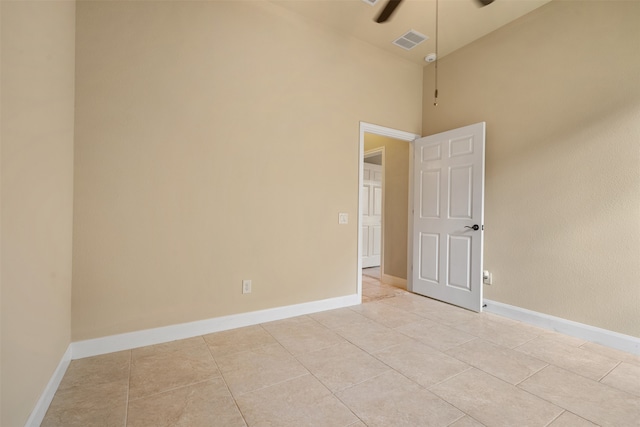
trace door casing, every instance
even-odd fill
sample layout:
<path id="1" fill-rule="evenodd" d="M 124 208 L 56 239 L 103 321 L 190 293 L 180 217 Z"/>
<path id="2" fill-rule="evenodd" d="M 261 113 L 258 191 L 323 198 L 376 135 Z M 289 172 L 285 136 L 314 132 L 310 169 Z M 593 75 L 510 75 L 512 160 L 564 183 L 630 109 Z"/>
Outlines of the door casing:
<path id="1" fill-rule="evenodd" d="M 385 136 L 410 143 L 421 136 L 408 132 L 386 127 L 360 121 L 359 129 L 359 151 L 358 156 L 359 168 L 358 188 L 357 186 L 358 196 L 358 204 L 357 235 L 358 241 L 357 245 L 358 249 L 357 254 L 357 293 L 361 301 L 362 293 L 362 277 L 361 273 L 362 269 L 362 202 L 361 190 L 363 183 L 364 143 L 366 133 Z M 410 276 L 411 278 L 410 259 L 408 255 L 407 278 L 407 288 L 411 289 Z M 408 254 L 411 254 L 412 242 L 411 233 L 409 233 L 408 240 Z M 410 197 L 410 201 L 408 222 L 411 218 L 412 202 Z M 412 184 L 410 179 L 409 186 L 410 195 L 412 193 Z M 410 162 L 410 176 L 412 176 L 412 162 Z"/>

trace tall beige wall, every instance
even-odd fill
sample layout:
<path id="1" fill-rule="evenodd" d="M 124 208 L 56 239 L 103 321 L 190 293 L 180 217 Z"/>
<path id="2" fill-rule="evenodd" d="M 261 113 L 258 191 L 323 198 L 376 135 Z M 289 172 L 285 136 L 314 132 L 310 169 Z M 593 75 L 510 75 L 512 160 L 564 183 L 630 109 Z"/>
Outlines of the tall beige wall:
<path id="1" fill-rule="evenodd" d="M 383 270 L 384 274 L 403 279 L 407 279 L 407 245 L 409 163 L 409 142 L 378 135 L 365 133 L 364 147 L 365 151 L 385 147 L 385 183 L 384 194 L 385 202 L 383 219 L 384 227 Z"/>
<path id="2" fill-rule="evenodd" d="M 424 135 L 480 121 L 487 121 L 485 267 L 494 273 L 494 285 L 485 287 L 485 296 L 490 299 L 634 336 L 640 336 L 640 27 L 640 3 L 623 1 L 553 1 L 519 20 L 442 59 L 439 65 L 439 106 L 433 107 L 433 67 L 427 67 L 424 76 Z"/>
<path id="3" fill-rule="evenodd" d="M 422 69 L 348 37 L 334 33 L 267 2 L 90 2 L 77 4 L 76 121 L 73 286 L 73 341 L 154 327 L 353 294 L 357 283 L 357 231 L 359 120 L 418 133 L 421 127 Z M 241 279 L 253 279 L 253 293 L 243 296 L 241 292 Z M 338 212 L 351 213 L 349 225 L 338 225 Z"/>
<path id="4" fill-rule="evenodd" d="M 0 424 L 4 426 L 23 426 L 70 343 L 73 169 L 75 3 L 68 1 L 44 2 L 22 1 L 1 1 L 1 106 L 2 112 L 1 141 L 1 231 L 2 235 L 1 270 L 1 327 L 2 355 L 1 364 L 2 414 Z"/>

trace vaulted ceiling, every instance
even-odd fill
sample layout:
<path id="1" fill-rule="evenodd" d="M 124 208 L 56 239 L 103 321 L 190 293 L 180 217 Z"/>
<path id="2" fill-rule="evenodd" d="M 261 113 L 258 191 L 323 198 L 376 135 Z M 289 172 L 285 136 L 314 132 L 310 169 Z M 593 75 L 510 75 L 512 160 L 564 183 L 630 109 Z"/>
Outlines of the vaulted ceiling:
<path id="1" fill-rule="evenodd" d="M 374 45 L 418 64 L 425 65 L 425 55 L 435 52 L 436 20 L 436 0 L 404 0 L 388 22 L 379 24 L 374 21 L 388 0 L 270 0 L 274 3 L 299 14 Z M 477 0 L 438 0 L 438 50 L 440 58 L 491 32 L 545 4 L 551 0 L 497 0 L 482 8 Z M 391 43 L 409 30 L 415 30 L 429 38 L 411 50 L 405 50 Z"/>

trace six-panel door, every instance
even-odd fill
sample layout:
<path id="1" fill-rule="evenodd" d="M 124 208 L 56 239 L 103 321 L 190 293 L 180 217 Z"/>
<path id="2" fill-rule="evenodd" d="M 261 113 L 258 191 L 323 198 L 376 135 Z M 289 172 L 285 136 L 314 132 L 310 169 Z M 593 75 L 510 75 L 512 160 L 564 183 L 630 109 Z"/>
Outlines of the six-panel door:
<path id="1" fill-rule="evenodd" d="M 482 301 L 483 196 L 484 190 L 484 146 L 485 124 L 481 123 L 419 139 L 414 142 L 413 247 L 412 287 L 414 292 L 476 311 L 481 311 Z M 479 225 L 475 231 L 473 225 Z"/>

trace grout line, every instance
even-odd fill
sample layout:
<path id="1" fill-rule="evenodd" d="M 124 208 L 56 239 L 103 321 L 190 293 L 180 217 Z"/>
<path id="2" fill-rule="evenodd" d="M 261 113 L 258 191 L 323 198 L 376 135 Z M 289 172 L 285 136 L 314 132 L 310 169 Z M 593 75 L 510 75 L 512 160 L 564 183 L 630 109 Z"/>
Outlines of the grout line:
<path id="1" fill-rule="evenodd" d="M 516 349 L 525 345 L 541 337 L 541 334 L 539 334 L 523 343 L 515 346 L 512 348 L 510 349 L 515 350 L 517 350 Z"/>
<path id="2" fill-rule="evenodd" d="M 482 425 L 484 425 L 484 424 L 477 420 L 475 418 L 453 403 L 447 400 L 433 392 L 428 389 L 430 388 L 424 388 L 442 401 L 461 412 L 464 415 L 456 420 L 452 423 L 448 425 L 450 426 L 454 424 L 458 421 L 467 416 L 473 420 L 476 421 Z M 456 374 L 454 377 L 457 376 Z M 438 383 L 439 384 L 443 382 Z"/>
<path id="3" fill-rule="evenodd" d="M 345 340 L 345 342 L 340 342 L 320 348 L 305 352 L 304 352 L 297 354 L 291 354 L 296 360 L 302 364 L 300 358 L 306 355 L 314 354 L 315 353 L 335 347 L 346 344 L 349 342 Z"/>
<path id="4" fill-rule="evenodd" d="M 561 407 L 560 408 L 564 410 L 554 418 L 547 423 L 544 427 L 547 427 L 551 425 L 552 424 L 566 412 L 567 412 L 567 410 Z"/>
<path id="5" fill-rule="evenodd" d="M 228 392 L 244 422 L 246 427 L 249 425 L 245 417 L 245 415 L 241 409 L 234 395 L 231 391 L 226 379 L 223 374 L 219 367 L 218 363 L 215 358 L 213 354 L 209 345 L 206 346 L 216 366 L 224 384 Z"/>
<path id="6" fill-rule="evenodd" d="M 130 398 L 131 375 L 132 371 L 133 357 L 132 350 L 129 350 L 130 355 L 129 358 L 129 370 L 128 374 L 127 393 L 126 398 L 125 409 L 124 426 L 126 427 L 128 423 L 128 414 Z"/>
<path id="7" fill-rule="evenodd" d="M 289 381 L 298 378 L 302 377 L 306 375 L 312 375 L 312 373 L 298 360 L 296 356 L 275 337 L 268 329 L 263 326 L 263 324 L 259 324 L 259 326 L 277 342 L 268 345 L 277 345 L 280 347 L 297 363 L 306 371 L 306 373 L 299 375 L 280 381 L 252 390 L 243 393 L 237 394 L 238 397 L 247 394 L 261 390 L 263 390 L 269 387 Z M 218 368 L 219 372 L 236 403 L 236 406 L 240 407 L 237 403 L 236 396 L 230 389 L 224 376 L 224 373 Z M 216 364 L 216 368 L 218 365 L 210 350 L 209 346 L 208 348 L 210 353 Z M 247 350 L 242 351 L 247 352 L 254 351 L 254 348 Z M 248 424 L 245 418 L 245 422 L 248 426 Z M 242 414 L 244 420 L 244 414 L 240 413 Z"/>
<path id="8" fill-rule="evenodd" d="M 466 369 L 443 380 L 433 384 L 428 387 L 424 387 L 428 390 L 431 391 L 432 388 L 444 383 L 457 377 L 458 376 L 463 374 L 467 372 L 472 369 L 480 369 L 473 367 L 475 366 L 468 365 L 470 366 Z M 439 396 L 437 396 L 441 399 L 446 401 L 446 400 Z M 447 403 L 453 404 L 447 401 Z"/>
<path id="9" fill-rule="evenodd" d="M 452 422 L 448 424 L 447 423 L 447 427 L 451 426 L 455 424 L 459 421 L 463 419 L 465 416 L 469 416 L 463 411 L 462 411 L 461 410 L 462 414 L 460 417 L 456 419 Z M 455 408 L 459 410 L 461 409 L 457 408 Z M 447 402 L 448 403 L 450 404 L 451 403 Z M 453 406 L 455 407 L 456 406 L 452 405 Z"/>
<path id="10" fill-rule="evenodd" d="M 331 392 L 334 397 L 342 404 L 359 420 L 364 424 L 367 425 L 363 419 L 355 413 L 351 407 L 344 401 L 338 395 L 338 393 L 342 393 L 356 386 L 365 382 L 373 379 L 385 374 L 389 372 L 388 370 L 374 376 L 342 389 L 335 392 Z M 356 422 L 349 424 L 349 426 L 358 423 Z"/>
<path id="11" fill-rule="evenodd" d="M 382 372 L 362 380 L 336 391 L 332 393 L 335 395 L 338 393 L 341 393 L 352 388 L 364 383 L 370 380 L 374 379 L 391 371 L 397 371 L 393 368 L 387 365 L 388 369 Z M 381 361 L 383 364 L 385 363 Z"/>
<path id="12" fill-rule="evenodd" d="M 364 420 L 363 420 L 355 414 L 354 415 L 360 421 L 356 421 L 346 426 L 347 427 L 355 426 L 356 424 L 361 423 L 365 425 L 366 427 L 366 423 L 364 423 Z"/>
<path id="13" fill-rule="evenodd" d="M 567 411 L 567 409 L 562 406 L 560 406 L 560 404 L 555 403 L 547 398 L 546 396 L 539 395 L 535 393 L 528 390 L 523 389 L 523 388 L 519 386 L 523 383 L 521 381 L 518 385 L 514 385 L 519 391 L 524 392 L 527 394 L 550 404 L 553 406 L 563 410 L 563 412 L 561 412 L 559 416 L 563 413 Z M 546 366 L 537 372 L 540 372 L 552 366 L 556 367 L 553 365 L 549 364 Z M 553 419 L 557 419 L 557 417 Z M 566 371 L 569 372 L 571 371 Z M 548 423 L 547 426 L 549 425 Z"/>
<path id="14" fill-rule="evenodd" d="M 601 377 L 597 380 L 600 383 L 605 378 L 623 362 L 621 361 L 619 361 L 615 366 L 608 371 Z"/>
<path id="15" fill-rule="evenodd" d="M 297 375 L 286 379 L 281 381 L 275 382 L 271 384 L 258 388 L 241 393 L 237 394 L 238 397 L 242 396 L 263 390 L 264 390 L 273 386 L 279 385 L 308 375 L 314 376 L 303 366 L 303 368 L 308 371 L 307 372 L 300 375 Z M 236 395 L 231 392 L 234 397 L 234 400 Z"/>
<path id="16" fill-rule="evenodd" d="M 210 381 L 216 378 L 222 377 L 222 374 L 214 357 L 209 346 L 203 336 L 196 336 L 195 338 L 201 338 L 202 344 L 164 351 L 161 351 L 160 354 L 164 355 L 178 352 L 186 349 L 187 350 L 198 347 L 200 345 L 204 345 L 214 364 L 219 375 L 213 376 L 200 381 L 184 384 L 147 395 L 132 399 L 130 397 L 128 388 L 128 401 L 136 401 L 153 396 L 156 396 L 168 392 Z M 131 380 L 131 374 L 133 354 L 133 350 L 129 350 L 131 354 L 129 384 Z M 143 359 L 156 356 L 159 354 L 157 353 L 140 356 L 140 358 Z M 153 347 L 154 345 L 150 346 L 140 347 L 142 348 L 149 347 Z"/>
<path id="17" fill-rule="evenodd" d="M 547 396 L 539 395 L 533 392 L 524 389 L 518 385 L 516 387 L 521 391 L 525 392 L 558 408 L 562 409 L 563 411 L 556 419 L 561 415 L 568 412 L 582 419 L 584 419 L 598 426 L 595 421 L 590 419 L 586 417 L 575 413 L 562 406 L 558 403 L 556 403 L 548 399 Z M 606 384 L 602 384 L 595 380 L 576 373 L 565 368 L 556 365 L 550 364 L 544 368 L 537 372 L 539 372 L 550 367 L 554 367 L 561 370 L 574 375 L 582 377 L 582 378 L 602 385 L 607 386 Z M 546 425 L 549 426 L 549 424 Z"/>
<path id="18" fill-rule="evenodd" d="M 515 386 L 517 387 L 518 386 L 535 375 L 540 372 L 547 367 L 551 365 L 547 362 L 540 360 L 541 362 L 546 363 L 546 365 L 532 373 L 514 385 Z M 540 359 L 535 359 L 538 360 Z"/>
<path id="19" fill-rule="evenodd" d="M 334 391 L 329 388 L 326 384 L 305 366 L 311 376 L 317 380 L 329 393 L 332 396 L 339 402 L 347 409 L 361 422 L 366 425 L 362 419 L 354 412 L 350 406 L 349 406 L 337 396 L 337 394 L 353 386 L 353 385 L 343 389 Z M 356 421 L 345 426 L 348 427 L 354 425 L 358 422 Z"/>
<path id="20" fill-rule="evenodd" d="M 209 382 L 217 378 L 221 378 L 222 375 L 219 376 L 211 377 L 203 380 L 181 385 L 167 389 L 154 393 L 147 395 L 142 396 L 134 399 L 130 399 L 131 402 L 135 402 L 144 399 L 161 395 L 166 393 L 175 391 L 184 388 Z"/>

